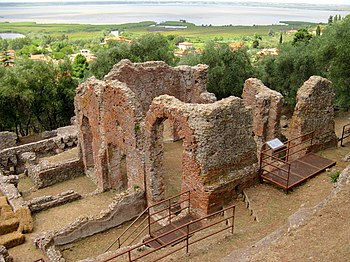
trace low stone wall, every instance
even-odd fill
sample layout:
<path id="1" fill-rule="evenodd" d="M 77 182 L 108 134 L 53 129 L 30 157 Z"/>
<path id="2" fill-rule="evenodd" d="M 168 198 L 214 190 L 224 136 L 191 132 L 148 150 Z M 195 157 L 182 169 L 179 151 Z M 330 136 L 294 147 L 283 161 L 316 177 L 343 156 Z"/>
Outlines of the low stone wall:
<path id="1" fill-rule="evenodd" d="M 31 213 L 28 207 L 19 192 L 15 185 L 10 183 L 9 180 L 0 172 L 0 190 L 2 194 L 6 197 L 9 204 L 12 207 L 13 211 L 20 222 L 18 231 L 25 233 L 32 232 L 33 228 L 33 220 L 31 216 Z"/>
<path id="2" fill-rule="evenodd" d="M 6 131 L 2 132 L 0 132 L 0 150 L 10 147 L 14 147 L 16 144 L 17 137 L 15 133 Z"/>
<path id="3" fill-rule="evenodd" d="M 83 163 L 80 159 L 76 158 L 76 159 L 65 160 L 61 162 L 53 163 L 46 160 L 41 161 L 36 165 L 28 167 L 28 176 L 30 177 L 37 188 L 42 188 L 74 178 L 79 176 L 84 175 L 84 168 Z"/>
<path id="4" fill-rule="evenodd" d="M 129 189 L 123 193 L 119 194 L 115 200 L 110 204 L 108 209 L 101 212 L 98 216 L 92 217 L 82 217 L 65 227 L 55 231 L 41 234 L 34 238 L 34 244 L 44 252 L 50 261 L 65 261 L 56 246 L 57 245 L 64 245 L 104 231 L 117 226 L 138 216 L 146 207 L 145 192 L 139 189 Z"/>
<path id="5" fill-rule="evenodd" d="M 70 191 L 63 192 L 55 196 L 43 196 L 32 199 L 31 200 L 27 202 L 27 204 L 32 213 L 33 213 L 45 210 L 54 207 L 61 205 L 80 199 L 82 196 L 74 191 L 72 190 L 68 190 Z"/>
<path id="6" fill-rule="evenodd" d="M 34 156 L 33 162 L 37 160 L 35 159 L 42 157 L 56 154 L 77 146 L 78 142 L 78 138 L 77 131 L 75 126 L 69 126 L 57 129 L 57 136 L 39 141 L 18 146 L 15 146 L 0 150 L 0 167 L 5 173 L 14 174 L 19 174 L 25 172 L 25 165 L 28 160 L 28 153 L 31 153 L 31 159 Z"/>

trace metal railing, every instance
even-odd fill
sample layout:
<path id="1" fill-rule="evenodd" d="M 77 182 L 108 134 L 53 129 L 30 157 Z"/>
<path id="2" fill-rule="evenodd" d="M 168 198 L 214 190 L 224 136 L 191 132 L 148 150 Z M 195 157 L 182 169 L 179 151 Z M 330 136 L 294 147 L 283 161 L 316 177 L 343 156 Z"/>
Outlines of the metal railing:
<path id="1" fill-rule="evenodd" d="M 277 177 L 285 181 L 286 181 L 286 186 L 278 183 L 275 181 L 279 186 L 283 187 L 288 190 L 290 181 L 291 157 L 301 152 L 308 152 L 312 146 L 314 141 L 314 131 L 305 134 L 284 142 L 284 146 L 279 149 L 275 150 L 269 149 L 262 150 L 260 156 L 260 170 L 272 174 Z M 286 177 L 280 175 L 276 172 L 272 172 L 273 171 L 280 170 L 287 173 Z M 268 167 L 272 168 L 269 171 Z"/>
<path id="2" fill-rule="evenodd" d="M 134 246 L 129 249 L 122 252 L 118 254 L 114 255 L 109 258 L 104 260 L 103 262 L 112 261 L 117 258 L 119 259 L 114 261 L 120 261 L 120 257 L 127 256 L 127 261 L 132 262 L 138 260 L 156 252 L 165 247 L 173 245 L 181 241 L 185 241 L 185 245 L 179 247 L 156 258 L 151 261 L 158 261 L 183 249 L 186 249 L 186 253 L 190 252 L 189 251 L 189 246 L 194 244 L 200 241 L 224 231 L 225 230 L 230 229 L 231 234 L 233 234 L 234 226 L 235 206 L 231 206 L 229 207 L 214 213 L 206 216 L 187 223 L 181 226 L 177 227 L 170 231 L 160 235 L 155 238 L 152 238 L 140 244 Z M 186 233 L 181 236 L 174 239 L 166 244 L 163 244 L 158 247 L 147 252 L 143 254 L 139 255 L 140 251 L 138 250 L 143 246 L 147 245 L 150 243 L 173 233 L 179 230 Z M 214 216 L 230 211 L 231 209 L 232 213 L 226 217 L 215 222 L 195 230 L 190 230 L 190 226 L 213 217 Z M 190 237 L 193 237 L 197 233 L 204 230 L 219 224 L 226 221 L 226 226 L 192 241 L 191 241 Z M 231 220 L 231 226 L 229 223 Z"/>
<path id="3" fill-rule="evenodd" d="M 341 146 L 343 147 L 344 146 L 343 143 L 344 139 L 348 138 L 349 136 L 350 138 L 350 124 L 345 124 L 347 125 L 344 125 L 342 129 L 342 134 L 340 139 L 339 137 L 340 145 Z"/>
<path id="4" fill-rule="evenodd" d="M 175 215 L 175 214 L 187 209 L 190 214 L 190 191 L 186 191 L 172 197 L 159 202 L 146 208 L 119 236 L 116 240 L 112 242 L 109 246 L 104 252 L 106 252 L 109 250 L 117 243 L 119 249 L 124 244 L 128 246 L 132 245 L 136 240 L 140 236 L 147 231 L 148 234 L 151 235 L 152 225 L 162 220 L 166 219 L 168 223 L 172 223 L 172 219 Z M 131 232 L 130 233 L 131 228 L 136 226 Z M 125 244 L 130 238 L 132 240 Z"/>

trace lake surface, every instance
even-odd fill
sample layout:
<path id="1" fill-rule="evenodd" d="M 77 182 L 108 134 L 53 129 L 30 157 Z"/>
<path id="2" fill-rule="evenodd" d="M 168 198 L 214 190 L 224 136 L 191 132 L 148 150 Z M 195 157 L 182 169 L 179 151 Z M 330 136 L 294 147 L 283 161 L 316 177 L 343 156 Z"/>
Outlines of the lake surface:
<path id="1" fill-rule="evenodd" d="M 115 24 L 145 21 L 154 21 L 158 22 L 183 19 L 198 25 L 230 25 L 277 24 L 281 21 L 286 20 L 316 22 L 326 22 L 329 16 L 339 14 L 345 17 L 350 11 L 321 10 L 306 8 L 295 8 L 240 5 L 231 4 L 199 3 L 152 3 L 148 4 L 133 3 L 117 4 L 113 3 L 103 4 L 92 4 L 86 3 L 73 4 L 67 3 L 54 5 L 50 4 L 28 5 L 15 5 L 0 3 L 0 22 L 32 21 L 39 23 L 72 23 L 95 24 Z"/>
<path id="2" fill-rule="evenodd" d="M 3 39 L 9 39 L 24 38 L 25 36 L 25 35 L 17 33 L 0 33 L 0 38 Z"/>

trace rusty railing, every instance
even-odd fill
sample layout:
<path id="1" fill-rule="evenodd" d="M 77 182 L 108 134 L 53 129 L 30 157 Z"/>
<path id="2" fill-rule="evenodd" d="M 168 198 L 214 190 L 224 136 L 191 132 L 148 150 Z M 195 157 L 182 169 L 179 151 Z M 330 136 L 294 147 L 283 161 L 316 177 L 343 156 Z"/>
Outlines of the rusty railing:
<path id="1" fill-rule="evenodd" d="M 284 146 L 279 149 L 275 150 L 269 149 L 262 150 L 260 156 L 260 170 L 272 174 L 277 177 L 285 181 L 286 181 L 286 186 L 275 181 L 273 182 L 288 190 L 289 186 L 291 164 L 290 160 L 291 156 L 295 155 L 300 152 L 304 151 L 308 152 L 312 146 L 314 141 L 314 131 L 305 134 L 284 142 Z M 270 171 L 280 170 L 287 173 L 286 177 L 281 176 L 275 172 Z M 271 167 L 272 169 L 270 170 L 266 167 Z"/>
<path id="2" fill-rule="evenodd" d="M 104 260 L 103 262 L 112 261 L 117 258 L 119 262 L 121 256 L 127 256 L 127 261 L 130 262 L 136 261 L 147 256 L 156 252 L 165 247 L 174 245 L 181 241 L 185 241 L 185 245 L 183 245 L 165 254 L 152 260 L 153 261 L 158 261 L 183 249 L 186 249 L 186 253 L 190 252 L 188 247 L 207 238 L 217 234 L 225 230 L 230 229 L 231 234 L 233 234 L 234 226 L 235 206 L 231 206 L 229 207 L 214 213 L 206 216 L 187 223 L 181 226 L 177 227 L 170 231 L 160 235 L 155 238 L 152 238 L 140 244 L 134 246 L 129 249 L 122 252 L 118 254 L 114 255 L 109 258 Z M 169 242 L 138 256 L 140 248 L 145 245 L 147 245 L 153 241 L 156 241 L 161 238 L 171 234 L 178 230 L 182 230 L 182 232 L 186 232 L 186 234 L 176 238 Z M 212 217 L 230 211 L 231 209 L 232 213 L 226 217 L 215 222 L 195 230 L 190 230 L 190 226 Z M 226 221 L 226 226 L 217 230 L 192 241 L 191 241 L 190 237 L 192 237 L 197 233 L 218 224 Z M 230 223 L 231 220 L 231 225 L 229 225 Z"/>
<path id="3" fill-rule="evenodd" d="M 350 138 L 350 124 L 345 124 L 347 125 L 344 125 L 342 129 L 342 134 L 340 139 L 339 137 L 340 145 L 341 147 L 345 146 L 343 144 L 344 139 L 348 138 L 349 136 Z"/>
<path id="4" fill-rule="evenodd" d="M 126 229 L 122 232 L 116 240 L 114 240 L 104 252 L 108 251 L 117 243 L 120 249 L 124 243 L 126 247 L 132 245 L 138 237 L 140 237 L 142 233 L 147 232 L 150 236 L 152 229 L 152 225 L 162 220 L 167 219 L 167 223 L 172 223 L 172 219 L 175 214 L 187 209 L 190 214 L 190 191 L 184 192 L 159 202 L 146 208 Z M 133 226 L 137 226 L 130 232 L 129 232 Z M 125 244 L 130 238 L 132 240 Z M 138 226 L 135 225 L 139 222 Z M 133 238 L 131 237 L 136 234 Z M 178 201 L 175 200 L 178 199 Z"/>

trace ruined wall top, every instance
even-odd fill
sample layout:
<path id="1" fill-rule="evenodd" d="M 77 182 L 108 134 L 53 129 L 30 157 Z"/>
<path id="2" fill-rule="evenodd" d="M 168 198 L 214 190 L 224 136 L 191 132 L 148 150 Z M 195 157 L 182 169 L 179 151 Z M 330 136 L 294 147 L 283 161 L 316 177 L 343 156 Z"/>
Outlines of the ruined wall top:
<path id="1" fill-rule="evenodd" d="M 207 92 L 206 90 L 208 67 L 207 65 L 185 66 L 171 67 L 165 63 L 160 61 L 153 61 L 141 63 L 132 63 L 128 60 L 121 60 L 118 64 L 114 65 L 113 69 L 105 76 L 104 80 L 118 80 L 125 83 L 135 94 L 143 109 L 143 113 L 146 113 L 153 99 L 158 96 L 165 94 L 173 96 L 184 102 L 191 103 L 211 103 L 216 101 L 215 95 Z"/>
<path id="2" fill-rule="evenodd" d="M 252 136 L 252 117 L 251 110 L 244 105 L 242 99 L 232 96 L 210 104 L 198 104 L 184 103 L 173 97 L 167 95 L 163 95 L 154 99 L 151 108 L 150 112 L 156 112 L 157 106 L 162 107 L 171 114 L 176 115 L 186 118 L 189 128 L 193 131 L 191 143 L 195 144 L 194 148 L 194 152 L 196 160 L 200 166 L 203 182 L 207 182 L 217 180 L 219 176 L 225 180 L 225 176 L 235 171 L 251 165 L 257 162 L 256 153 L 256 145 Z M 184 134 L 186 143 L 191 137 Z"/>
<path id="3" fill-rule="evenodd" d="M 297 101 L 292 118 L 289 138 L 297 137 L 312 131 L 315 131 L 315 135 L 317 138 L 314 142 L 323 148 L 336 145 L 337 139 L 334 130 L 335 128 L 333 100 L 334 102 L 334 92 L 332 87 L 332 83 L 328 80 L 319 76 L 311 76 L 297 92 Z"/>
<path id="4" fill-rule="evenodd" d="M 242 95 L 245 105 L 252 108 L 253 112 L 253 129 L 258 149 L 257 154 L 260 155 L 260 151 L 266 141 L 276 138 L 281 138 L 281 134 L 280 121 L 283 104 L 284 100 L 282 95 L 279 92 L 272 90 L 265 86 L 261 80 L 254 78 L 250 78 L 245 81 Z"/>
<path id="5" fill-rule="evenodd" d="M 275 99 L 275 100 L 284 102 L 283 101 L 283 97 L 280 93 L 265 86 L 261 80 L 254 78 L 250 78 L 245 81 L 245 82 L 242 96 L 244 100 L 245 105 L 248 106 L 252 106 L 257 98 L 258 97 L 263 97 Z"/>

